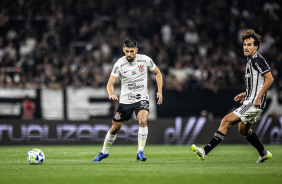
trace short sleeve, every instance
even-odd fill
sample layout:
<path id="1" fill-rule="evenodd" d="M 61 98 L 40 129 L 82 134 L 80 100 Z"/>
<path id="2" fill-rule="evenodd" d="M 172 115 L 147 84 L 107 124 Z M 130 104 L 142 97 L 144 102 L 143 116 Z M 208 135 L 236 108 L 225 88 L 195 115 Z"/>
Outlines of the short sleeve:
<path id="1" fill-rule="evenodd" d="M 111 75 L 116 76 L 114 77 L 119 77 L 120 69 L 119 64 L 118 66 L 118 62 L 116 63 L 115 64 L 112 70 Z"/>
<path id="2" fill-rule="evenodd" d="M 259 71 L 260 74 L 263 75 L 268 72 L 270 71 L 270 70 L 269 66 L 265 60 L 265 59 L 259 57 L 255 57 L 257 58 L 252 59 L 252 64 L 254 69 L 258 71 Z"/>
<path id="3" fill-rule="evenodd" d="M 147 59 L 147 65 L 149 70 L 152 71 L 154 70 L 156 66 L 154 62 L 153 62 L 151 58 L 150 57 L 148 61 Z"/>

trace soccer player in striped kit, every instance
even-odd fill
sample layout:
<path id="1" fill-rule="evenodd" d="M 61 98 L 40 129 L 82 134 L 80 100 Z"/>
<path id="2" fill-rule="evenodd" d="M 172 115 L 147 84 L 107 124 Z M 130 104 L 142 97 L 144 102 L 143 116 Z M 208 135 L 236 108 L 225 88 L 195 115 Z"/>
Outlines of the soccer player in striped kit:
<path id="1" fill-rule="evenodd" d="M 261 40 L 261 36 L 253 30 L 249 29 L 244 31 L 241 35 L 241 39 L 243 43 L 243 48 L 244 54 L 247 58 L 247 63 L 245 73 L 246 91 L 239 94 L 234 98 L 235 101 L 239 101 L 244 104 L 234 111 L 225 116 L 222 120 L 219 128 L 210 141 L 205 147 L 197 147 L 194 143 L 191 147 L 192 149 L 200 160 L 204 160 L 209 152 L 221 142 L 226 136 L 229 128 L 234 125 L 238 123 L 238 129 L 240 133 L 244 136 L 248 142 L 256 148 L 259 153 L 259 159 L 256 163 L 261 163 L 268 159 L 272 158 L 272 154 L 265 149 L 258 137 L 251 129 L 252 124 L 256 122 L 256 118 L 258 114 L 262 112 L 263 108 L 265 107 L 267 91 L 270 87 L 274 80 L 270 71 L 269 66 L 266 61 L 258 52 Z"/>

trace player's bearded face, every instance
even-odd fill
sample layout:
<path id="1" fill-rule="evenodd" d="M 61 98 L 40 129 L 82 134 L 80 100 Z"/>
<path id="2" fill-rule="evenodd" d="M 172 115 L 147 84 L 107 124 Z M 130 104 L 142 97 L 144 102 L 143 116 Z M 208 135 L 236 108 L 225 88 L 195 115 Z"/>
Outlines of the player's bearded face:
<path id="1" fill-rule="evenodd" d="M 244 40 L 243 47 L 244 55 L 248 58 L 252 57 L 254 55 L 258 48 L 258 46 L 255 46 L 254 43 L 254 39 L 252 38 L 248 38 Z"/>
<path id="2" fill-rule="evenodd" d="M 137 48 L 132 48 L 124 47 L 123 50 L 125 54 L 125 56 L 128 62 L 131 62 L 135 60 L 136 56 L 136 54 L 138 50 Z"/>

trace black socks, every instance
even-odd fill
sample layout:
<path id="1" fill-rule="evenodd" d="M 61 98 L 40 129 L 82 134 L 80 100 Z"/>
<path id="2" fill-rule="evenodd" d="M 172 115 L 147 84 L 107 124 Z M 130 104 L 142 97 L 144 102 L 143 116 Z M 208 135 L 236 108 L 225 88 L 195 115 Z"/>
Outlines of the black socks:
<path id="1" fill-rule="evenodd" d="M 250 144 L 256 148 L 260 155 L 260 156 L 264 156 L 266 153 L 266 149 L 265 151 L 264 147 L 256 134 L 251 130 L 251 133 L 245 137 Z M 207 144 L 204 148 L 206 156 L 214 147 L 215 147 L 222 141 L 223 141 L 226 136 L 227 135 L 225 135 L 219 131 L 217 131 L 214 135 L 212 139 L 210 140 L 209 144 Z"/>
<path id="2" fill-rule="evenodd" d="M 256 148 L 260 155 L 260 156 L 264 156 L 266 153 L 266 149 L 265 151 L 264 147 L 256 134 L 251 130 L 250 134 L 246 136 L 245 137 L 250 144 Z"/>
<path id="3" fill-rule="evenodd" d="M 214 135 L 212 139 L 210 140 L 209 144 L 207 144 L 204 148 L 206 156 L 214 147 L 215 147 L 222 141 L 223 141 L 226 136 L 227 135 L 225 135 L 219 131 L 217 131 Z"/>

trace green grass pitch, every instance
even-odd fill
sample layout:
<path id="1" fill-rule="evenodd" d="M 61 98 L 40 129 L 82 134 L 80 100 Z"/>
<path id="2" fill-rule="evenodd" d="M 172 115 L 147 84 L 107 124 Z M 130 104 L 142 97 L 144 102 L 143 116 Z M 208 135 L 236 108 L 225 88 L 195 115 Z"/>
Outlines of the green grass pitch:
<path id="1" fill-rule="evenodd" d="M 258 156 L 257 152 L 251 145 L 220 145 L 213 150 L 204 161 L 200 161 L 192 151 L 189 146 L 163 146 L 147 145 L 144 152 L 148 160 L 145 162 L 137 162 L 136 159 L 137 146 L 127 146 L 113 145 L 110 151 L 110 156 L 99 163 L 93 163 L 92 160 L 101 149 L 101 146 L 39 146 L 0 146 L 0 184 L 41 183 L 60 184 L 64 183 L 69 184 L 75 183 L 78 184 L 95 183 L 99 184 L 110 183 L 115 184 L 122 183 L 145 184 L 150 183 L 159 184 L 170 183 L 174 184 L 181 183 L 198 183 L 228 184 L 232 183 L 249 184 L 263 184 L 282 184 L 282 146 L 278 146 L 266 145 L 265 147 L 273 153 L 273 158 L 261 164 L 256 163 Z M 26 159 L 27 152 L 34 147 L 42 149 L 46 156 L 45 161 L 42 165 L 29 165 Z"/>

